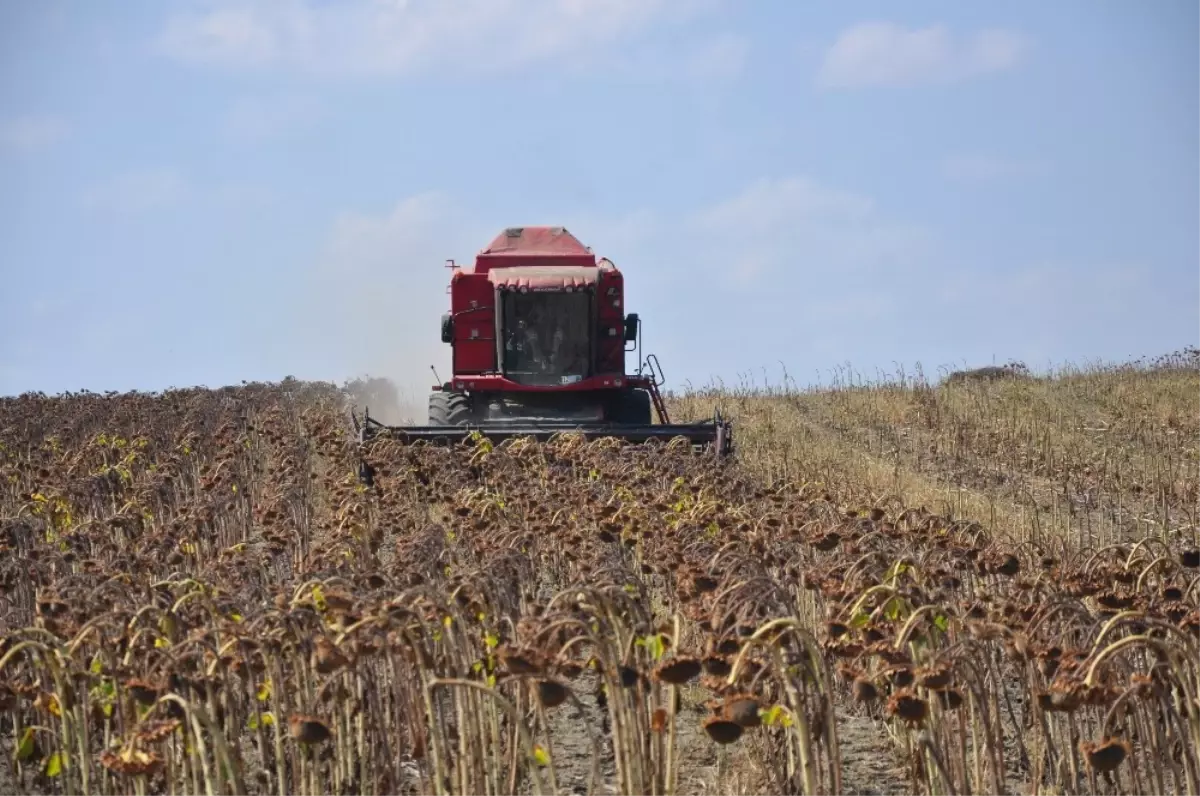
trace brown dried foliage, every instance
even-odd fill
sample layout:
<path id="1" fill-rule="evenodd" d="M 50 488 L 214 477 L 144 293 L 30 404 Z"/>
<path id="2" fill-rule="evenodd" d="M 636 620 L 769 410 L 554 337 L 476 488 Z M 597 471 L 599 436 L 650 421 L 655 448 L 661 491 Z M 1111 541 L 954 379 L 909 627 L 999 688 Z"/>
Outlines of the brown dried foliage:
<path id="1" fill-rule="evenodd" d="M 1197 792 L 1198 594 L 1194 539 L 1168 537 L 1090 546 L 1009 537 L 986 525 L 890 497 L 866 499 L 792 478 L 766 482 L 741 462 L 719 463 L 675 445 L 620 446 L 612 441 L 406 446 L 384 437 L 359 450 L 346 421 L 345 395 L 330 386 L 291 382 L 214 391 L 11 398 L 0 408 L 0 660 L 0 737 L 20 790 L 130 792 L 477 792 L 548 790 L 573 770 L 590 782 L 608 756 L 613 786 L 624 793 L 680 790 L 679 755 L 663 751 L 690 733 L 758 776 L 723 783 L 767 792 L 822 793 L 843 791 L 840 719 L 857 713 L 890 722 L 918 791 L 1014 791 L 1023 782 L 1077 793 L 1090 776 L 1096 789 L 1130 792 Z M 573 760 L 556 742 L 574 732 L 595 760 Z M 361 460 L 371 475 L 369 486 L 356 479 Z"/>

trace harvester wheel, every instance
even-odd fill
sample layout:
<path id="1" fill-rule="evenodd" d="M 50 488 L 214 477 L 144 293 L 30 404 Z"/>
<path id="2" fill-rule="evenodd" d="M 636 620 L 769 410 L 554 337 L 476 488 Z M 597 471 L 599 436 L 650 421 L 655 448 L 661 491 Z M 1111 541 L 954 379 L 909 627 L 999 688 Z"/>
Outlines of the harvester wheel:
<path id="1" fill-rule="evenodd" d="M 650 394 L 645 390 L 641 389 L 627 389 L 621 391 L 615 403 L 612 418 L 615 422 L 628 425 L 650 425 L 652 421 L 652 410 Z"/>
<path id="2" fill-rule="evenodd" d="M 431 393 L 429 397 L 429 426 L 462 426 L 467 424 L 471 414 L 470 403 L 467 397 L 460 393 L 445 391 L 437 391 Z"/>

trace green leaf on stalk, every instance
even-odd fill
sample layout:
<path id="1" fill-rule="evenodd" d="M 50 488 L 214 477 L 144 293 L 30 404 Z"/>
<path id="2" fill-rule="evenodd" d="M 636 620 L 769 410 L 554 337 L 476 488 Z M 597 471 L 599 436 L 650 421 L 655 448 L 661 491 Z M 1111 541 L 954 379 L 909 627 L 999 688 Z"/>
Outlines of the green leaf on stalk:
<path id="1" fill-rule="evenodd" d="M 662 657 L 666 650 L 666 646 L 663 640 L 662 634 L 654 634 L 644 637 L 644 645 L 651 656 L 653 660 L 658 660 Z"/>
<path id="2" fill-rule="evenodd" d="M 768 709 L 760 709 L 759 713 L 763 723 L 768 726 L 773 726 L 778 723 L 782 714 L 782 707 L 777 704 Z"/>
<path id="3" fill-rule="evenodd" d="M 34 729 L 26 727 L 19 743 L 14 751 L 14 759 L 18 761 L 24 761 L 29 759 L 33 754 L 35 747 Z"/>

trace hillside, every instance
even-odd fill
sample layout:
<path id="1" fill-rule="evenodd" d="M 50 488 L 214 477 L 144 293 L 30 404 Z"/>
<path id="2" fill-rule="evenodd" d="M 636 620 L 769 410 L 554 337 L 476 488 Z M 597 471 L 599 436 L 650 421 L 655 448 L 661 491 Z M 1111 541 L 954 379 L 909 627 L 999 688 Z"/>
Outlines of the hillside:
<path id="1" fill-rule="evenodd" d="M 0 400 L 0 755 L 0 792 L 117 793 L 885 793 L 1008 792 L 1197 793 L 1200 783 L 1195 727 L 1200 726 L 1200 550 L 1196 544 L 1200 371 L 1194 351 L 1158 362 L 933 385 L 907 380 L 816 389 L 730 390 L 671 397 L 676 417 L 707 416 L 716 403 L 735 418 L 738 460 L 721 465 L 673 446 L 620 447 L 604 440 L 407 447 L 383 438 L 359 449 L 348 418 L 354 395 L 383 385 L 267 384 L 155 394 L 28 396 Z"/>
<path id="2" fill-rule="evenodd" d="M 1150 360 L 1065 368 L 1036 377 L 1014 368 L 1011 377 L 928 380 L 919 374 L 866 381 L 853 374 L 841 374 L 830 387 L 800 389 L 790 382 L 777 388 L 706 390 L 671 400 L 670 412 L 684 422 L 710 416 L 715 405 L 735 421 L 740 461 L 771 484 L 777 481 L 812 482 L 850 504 L 902 503 L 980 522 L 992 530 L 1022 540 L 1064 539 L 1073 546 L 1094 547 L 1148 535 L 1196 543 L 1200 479 L 1200 351 L 1194 348 Z"/>

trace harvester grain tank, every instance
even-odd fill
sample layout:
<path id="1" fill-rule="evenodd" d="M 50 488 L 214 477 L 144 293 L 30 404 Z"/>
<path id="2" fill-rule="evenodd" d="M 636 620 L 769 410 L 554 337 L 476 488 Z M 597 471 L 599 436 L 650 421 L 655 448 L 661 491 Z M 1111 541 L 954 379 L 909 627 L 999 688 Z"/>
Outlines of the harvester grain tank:
<path id="1" fill-rule="evenodd" d="M 642 322 L 636 313 L 626 313 L 624 275 L 608 258 L 598 258 L 565 228 L 540 226 L 507 228 L 476 256 L 472 270 L 451 264 L 450 309 L 441 319 L 441 339 L 452 349 L 452 375 L 448 381 L 434 386 L 429 397 L 427 425 L 387 426 L 369 416 L 369 407 L 358 429 L 363 440 L 382 434 L 408 440 L 459 441 L 475 430 L 492 439 L 529 436 L 542 441 L 562 432 L 581 432 L 586 438 L 616 437 L 633 442 L 684 437 L 695 446 L 726 455 L 732 450 L 731 425 L 716 412 L 712 420 L 693 424 L 672 424 L 659 389 L 665 379 L 656 356 L 641 357 Z M 633 354 L 637 370 L 627 373 L 628 354 Z"/>

